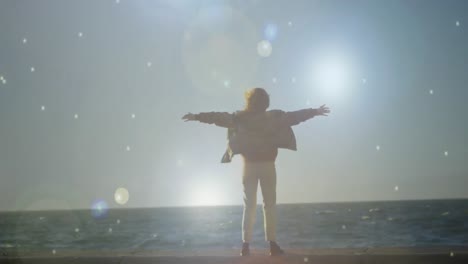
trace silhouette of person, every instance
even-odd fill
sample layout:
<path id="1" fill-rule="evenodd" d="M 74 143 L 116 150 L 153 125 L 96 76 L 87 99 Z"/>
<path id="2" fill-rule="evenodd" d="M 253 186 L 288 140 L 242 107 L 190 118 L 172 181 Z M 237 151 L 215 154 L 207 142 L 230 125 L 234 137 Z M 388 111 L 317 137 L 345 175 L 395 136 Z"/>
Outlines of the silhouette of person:
<path id="1" fill-rule="evenodd" d="M 249 244 L 251 240 L 256 216 L 256 207 L 257 187 L 260 182 L 263 199 L 263 208 L 265 239 L 270 245 L 270 256 L 285 254 L 276 242 L 276 171 L 275 162 L 278 152 L 278 148 L 297 150 L 295 136 L 291 127 L 317 116 L 326 116 L 331 111 L 324 105 L 316 109 L 310 108 L 289 112 L 278 110 L 272 110 L 266 111 L 270 102 L 268 93 L 263 88 L 252 88 L 245 93 L 246 104 L 245 109 L 233 113 L 223 112 L 205 112 L 196 114 L 188 113 L 181 118 L 187 121 L 199 121 L 203 123 L 214 124 L 221 127 L 228 128 L 228 144 L 227 149 L 222 158 L 221 163 L 229 163 L 234 155 L 239 154 L 243 157 L 244 162 L 242 182 L 244 195 L 243 199 L 244 203 L 242 227 L 242 246 L 241 255 L 246 256 L 250 254 Z"/>

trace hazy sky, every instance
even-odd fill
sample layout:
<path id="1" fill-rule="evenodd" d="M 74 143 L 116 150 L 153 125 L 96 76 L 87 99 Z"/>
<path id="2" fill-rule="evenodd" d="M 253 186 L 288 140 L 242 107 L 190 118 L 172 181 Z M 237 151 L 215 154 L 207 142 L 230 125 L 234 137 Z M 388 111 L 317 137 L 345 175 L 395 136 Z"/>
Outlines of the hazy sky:
<path id="1" fill-rule="evenodd" d="M 468 1 L 309 1 L 258 0 L 254 1 L 108 0 L 40 1 L 0 0 L 0 210 L 89 208 L 99 199 L 106 201 L 109 207 L 143 207 L 242 203 L 242 160 L 237 156 L 231 164 L 219 163 L 226 146 L 226 129 L 196 122 L 183 122 L 180 118 L 187 112 L 234 111 L 243 107 L 243 93 L 247 88 L 264 87 L 270 93 L 271 109 L 295 110 L 327 104 L 332 111 L 329 117 L 318 117 L 294 127 L 299 151 L 280 150 L 276 165 L 278 176 L 278 203 L 468 197 L 468 109 Z M 122 206 L 115 201 L 114 192 L 121 187 L 129 191 L 130 199 Z"/>

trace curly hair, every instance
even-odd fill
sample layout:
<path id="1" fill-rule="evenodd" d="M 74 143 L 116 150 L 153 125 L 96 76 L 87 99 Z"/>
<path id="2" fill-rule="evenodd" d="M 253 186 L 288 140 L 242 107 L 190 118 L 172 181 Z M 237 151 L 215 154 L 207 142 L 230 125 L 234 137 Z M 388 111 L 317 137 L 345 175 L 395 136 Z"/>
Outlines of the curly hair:
<path id="1" fill-rule="evenodd" d="M 245 111 L 258 112 L 266 111 L 266 110 L 269 106 L 269 94 L 262 88 L 254 88 L 245 92 L 245 98 L 246 102 Z"/>

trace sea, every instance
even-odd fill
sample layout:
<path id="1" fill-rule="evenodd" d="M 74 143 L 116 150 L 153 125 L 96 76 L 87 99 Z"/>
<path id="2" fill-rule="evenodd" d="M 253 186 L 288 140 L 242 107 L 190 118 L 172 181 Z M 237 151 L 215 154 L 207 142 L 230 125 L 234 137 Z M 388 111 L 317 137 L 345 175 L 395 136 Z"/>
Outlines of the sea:
<path id="1" fill-rule="evenodd" d="M 215 249 L 238 249 L 241 245 L 242 206 L 216 206 L 210 207 L 139 208 L 135 209 L 114 209 L 103 211 L 98 214 L 92 210 L 5 212 L 0 213 L 0 250 L 51 250 L 105 250 L 103 249 L 140 251 L 151 250 L 192 250 Z M 391 201 L 300 204 L 277 204 L 277 241 L 283 248 L 364 248 L 387 247 L 435 247 L 468 246 L 468 199 L 450 200 Z M 264 239 L 262 208 L 260 204 L 257 209 L 257 220 L 254 229 L 253 247 L 268 247 Z"/>

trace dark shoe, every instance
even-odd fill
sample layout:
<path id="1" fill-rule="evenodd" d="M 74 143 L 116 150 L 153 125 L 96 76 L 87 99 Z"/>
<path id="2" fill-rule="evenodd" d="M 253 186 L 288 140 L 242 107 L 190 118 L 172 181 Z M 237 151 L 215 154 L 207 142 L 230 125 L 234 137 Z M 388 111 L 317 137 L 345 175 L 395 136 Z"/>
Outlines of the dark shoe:
<path id="1" fill-rule="evenodd" d="M 275 256 L 282 255 L 284 254 L 284 250 L 282 250 L 276 242 L 270 241 L 270 256 Z"/>
<path id="2" fill-rule="evenodd" d="M 249 256 L 250 254 L 249 243 L 245 243 L 245 241 L 242 246 L 242 250 L 240 254 L 242 256 Z"/>

